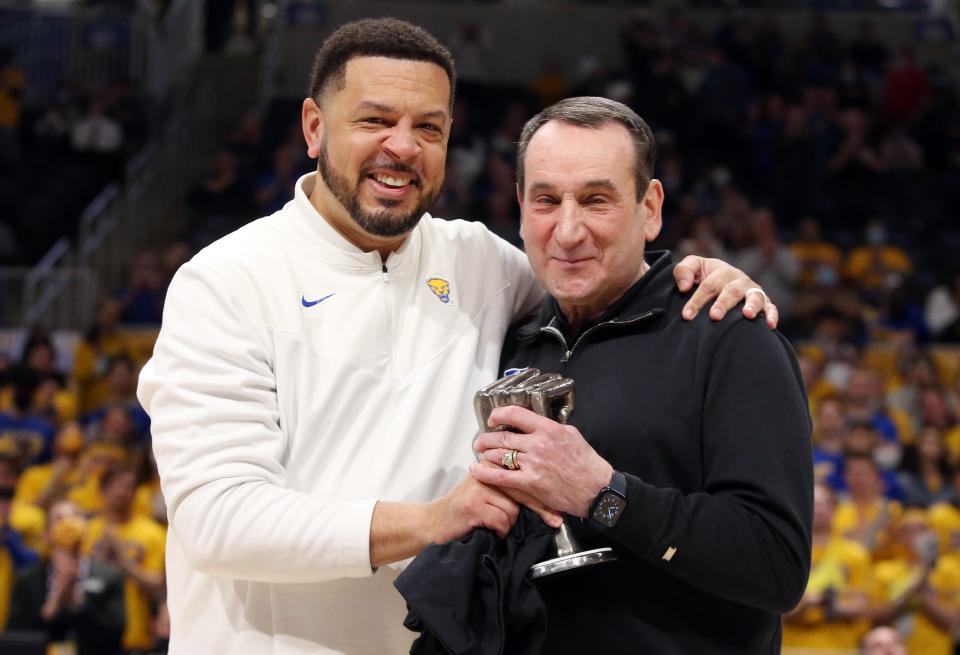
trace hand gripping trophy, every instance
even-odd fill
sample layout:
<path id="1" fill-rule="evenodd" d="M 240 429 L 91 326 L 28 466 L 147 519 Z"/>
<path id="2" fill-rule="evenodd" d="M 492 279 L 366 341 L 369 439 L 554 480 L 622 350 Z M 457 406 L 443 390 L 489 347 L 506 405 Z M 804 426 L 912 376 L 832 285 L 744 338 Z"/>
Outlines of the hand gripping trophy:
<path id="1" fill-rule="evenodd" d="M 487 421 L 494 408 L 511 405 L 523 407 L 560 423 L 566 423 L 574 409 L 574 381 L 557 373 L 541 373 L 539 369 L 528 368 L 502 378 L 476 392 L 474 398 L 475 413 L 481 432 L 488 431 Z M 616 555 L 610 547 L 582 550 L 565 522 L 559 529 L 553 540 L 554 557 L 534 565 L 530 569 L 530 578 L 538 578 L 616 559 Z M 503 467 L 516 470 L 515 451 L 509 451 L 504 456 Z M 500 425 L 496 430 L 511 430 L 510 426 Z"/>

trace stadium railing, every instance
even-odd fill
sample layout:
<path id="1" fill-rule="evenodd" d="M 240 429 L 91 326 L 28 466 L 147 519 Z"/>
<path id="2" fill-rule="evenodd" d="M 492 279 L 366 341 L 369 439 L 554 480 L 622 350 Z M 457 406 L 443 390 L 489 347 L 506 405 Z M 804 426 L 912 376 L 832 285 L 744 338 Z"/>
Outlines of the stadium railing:
<path id="1" fill-rule="evenodd" d="M 187 182 L 181 161 L 194 137 L 189 108 L 191 71 L 202 50 L 203 3 L 192 0 L 174 0 L 160 19 L 145 14 L 141 8 L 126 14 L 128 25 L 147 25 L 141 29 L 132 29 L 120 33 L 137 36 L 128 43 L 126 69 L 105 59 L 86 80 L 105 80 L 116 74 L 136 74 L 152 101 L 165 108 L 163 125 L 155 127 L 151 140 L 127 162 L 122 179 L 110 184 L 83 210 L 76 235 L 65 235 L 31 270 L 0 268 L 0 280 L 4 281 L 0 326 L 41 325 L 50 328 L 84 328 L 91 323 L 100 294 L 120 283 L 131 252 L 144 241 L 143 225 L 156 225 Z M 107 15 L 114 25 L 122 24 L 117 12 L 97 10 L 45 8 L 31 16 L 26 10 L 15 11 L 0 2 L 0 42 L 11 27 L 3 19 L 13 16 L 21 28 L 45 34 L 74 34 Z M 20 51 L 19 40 L 15 40 L 18 61 L 26 62 L 27 73 L 39 70 L 41 86 L 50 81 L 52 74 L 38 66 L 33 43 Z M 69 61 L 76 53 L 63 62 L 62 73 L 71 70 Z M 48 21 L 60 32 L 42 30 Z M 19 295 L 14 291 L 17 279 L 21 281 Z"/>

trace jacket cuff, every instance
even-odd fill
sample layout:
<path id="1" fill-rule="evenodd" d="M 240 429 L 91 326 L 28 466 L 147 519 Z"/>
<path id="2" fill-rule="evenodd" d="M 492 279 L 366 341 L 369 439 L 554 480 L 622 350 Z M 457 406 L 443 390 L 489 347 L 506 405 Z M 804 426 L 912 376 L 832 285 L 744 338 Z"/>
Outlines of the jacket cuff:
<path id="1" fill-rule="evenodd" d="M 342 542 L 341 557 L 341 568 L 343 577 L 355 578 L 370 577 L 375 571 L 370 564 L 370 535 L 373 511 L 378 501 L 377 499 L 365 499 L 339 503 L 339 516 L 336 522 L 336 529 L 338 533 L 338 541 Z"/>

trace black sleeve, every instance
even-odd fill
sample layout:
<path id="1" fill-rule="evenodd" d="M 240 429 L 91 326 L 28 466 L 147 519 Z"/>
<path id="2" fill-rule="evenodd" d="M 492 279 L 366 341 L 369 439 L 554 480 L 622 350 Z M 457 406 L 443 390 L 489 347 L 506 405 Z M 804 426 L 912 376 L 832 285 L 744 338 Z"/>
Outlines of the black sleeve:
<path id="1" fill-rule="evenodd" d="M 709 594 L 777 614 L 790 610 L 799 601 L 805 588 L 810 564 L 812 509 L 812 465 L 811 426 L 806 397 L 793 350 L 780 334 L 771 332 L 762 321 L 738 320 L 721 336 L 702 369 L 703 378 L 690 385 L 694 393 L 702 392 L 701 452 L 689 455 L 703 458 L 703 492 L 685 494 L 677 490 L 656 487 L 628 474 L 628 506 L 617 525 L 604 533 L 644 559 Z M 697 403 L 696 397 L 677 401 Z"/>
<path id="2" fill-rule="evenodd" d="M 95 595 L 87 594 L 82 605 L 75 610 L 77 630 L 89 631 L 99 642 L 120 644 L 125 627 L 126 613 L 124 579 L 120 571 L 116 571 L 104 576 L 106 585 L 103 593 Z"/>
<path id="3" fill-rule="evenodd" d="M 18 572 L 11 592 L 7 628 L 13 630 L 25 631 L 34 630 L 46 630 L 46 625 L 40 615 L 40 610 L 44 601 L 43 588 L 45 568 L 38 562 Z"/>

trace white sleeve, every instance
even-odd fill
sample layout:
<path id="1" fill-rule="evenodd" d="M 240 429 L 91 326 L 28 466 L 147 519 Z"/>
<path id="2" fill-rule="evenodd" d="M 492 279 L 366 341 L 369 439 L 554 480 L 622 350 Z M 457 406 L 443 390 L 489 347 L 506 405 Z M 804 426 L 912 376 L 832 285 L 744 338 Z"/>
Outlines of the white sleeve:
<path id="1" fill-rule="evenodd" d="M 286 472 L 281 462 L 287 438 L 280 427 L 269 332 L 243 315 L 242 305 L 218 275 L 195 263 L 188 263 L 176 274 L 166 297 L 162 327 L 153 355 L 139 377 L 138 398 L 151 417 L 154 448 L 171 528 L 193 568 L 211 575 L 265 582 L 310 582 L 372 575 L 369 557 L 370 523 L 376 500 L 329 501 L 285 487 Z"/>
<path id="2" fill-rule="evenodd" d="M 514 298 L 512 323 L 532 314 L 539 308 L 545 298 L 545 294 L 535 277 L 525 253 L 503 239 L 490 233 L 491 237 L 495 242 L 504 264 L 504 270 L 507 278 L 515 291 Z"/>

